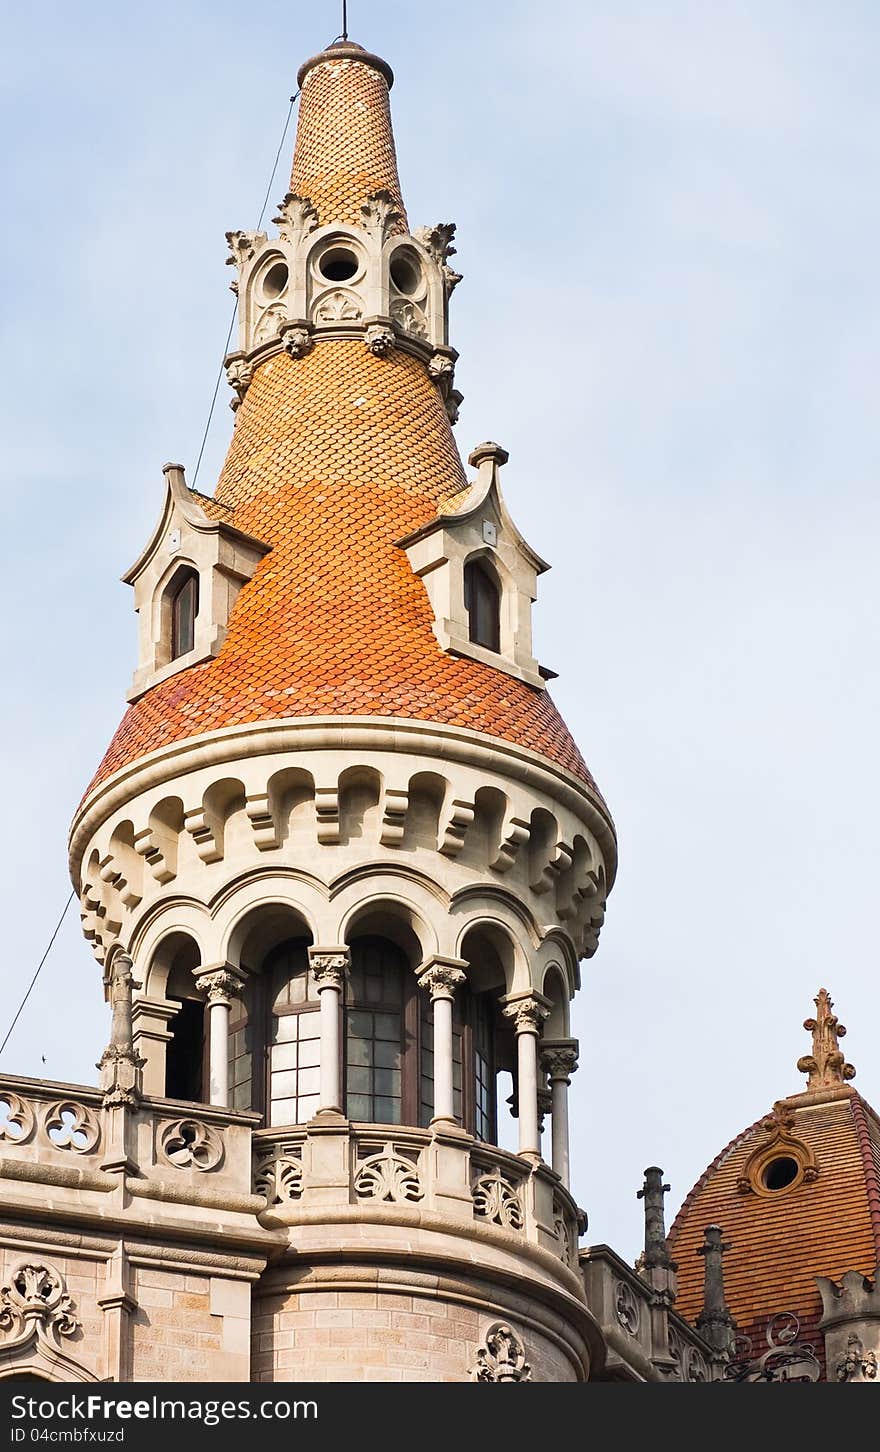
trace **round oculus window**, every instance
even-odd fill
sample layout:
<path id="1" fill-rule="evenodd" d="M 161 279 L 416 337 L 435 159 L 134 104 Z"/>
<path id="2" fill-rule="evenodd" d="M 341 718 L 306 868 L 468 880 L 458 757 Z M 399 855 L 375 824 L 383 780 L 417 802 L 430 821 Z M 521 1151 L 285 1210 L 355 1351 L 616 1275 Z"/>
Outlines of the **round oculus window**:
<path id="1" fill-rule="evenodd" d="M 273 264 L 263 276 L 261 284 L 263 294 L 268 298 L 276 298 L 282 294 L 287 287 L 289 276 L 287 264 L 281 260 Z"/>
<path id="2" fill-rule="evenodd" d="M 780 1156 L 770 1161 L 765 1167 L 761 1175 L 761 1181 L 765 1189 L 769 1191 L 779 1191 L 785 1189 L 793 1183 L 800 1172 L 801 1167 L 798 1161 L 790 1156 Z"/>
<path id="3" fill-rule="evenodd" d="M 413 253 L 400 248 L 392 257 L 390 265 L 390 275 L 395 288 L 400 292 L 406 295 L 413 295 L 419 290 L 422 280 L 422 272 L 419 262 Z"/>
<path id="4" fill-rule="evenodd" d="M 329 281 L 336 282 L 345 282 L 351 280 L 357 273 L 360 265 L 357 255 L 352 249 L 342 246 L 335 246 L 330 248 L 319 257 L 318 268 L 322 276 Z"/>

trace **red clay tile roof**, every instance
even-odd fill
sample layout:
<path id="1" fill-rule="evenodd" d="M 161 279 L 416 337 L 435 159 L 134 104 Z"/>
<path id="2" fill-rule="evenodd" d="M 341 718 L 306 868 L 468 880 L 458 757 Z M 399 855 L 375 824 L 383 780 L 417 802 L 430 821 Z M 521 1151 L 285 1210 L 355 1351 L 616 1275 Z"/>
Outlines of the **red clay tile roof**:
<path id="1" fill-rule="evenodd" d="M 434 637 L 427 592 L 394 542 L 430 521 L 465 478 L 443 404 L 420 361 L 400 352 L 376 359 L 358 339 L 324 341 L 301 361 L 279 354 L 259 368 L 240 408 L 216 499 L 234 508 L 231 523 L 273 546 L 234 606 L 226 639 L 217 658 L 183 671 L 151 689 L 128 709 L 91 786 L 138 757 L 174 741 L 242 722 L 324 715 L 397 716 L 466 727 L 536 751 L 596 787 L 549 695 L 486 665 L 445 654 Z"/>
<path id="2" fill-rule="evenodd" d="M 357 339 L 322 340 L 303 360 L 279 354 L 260 365 L 237 412 L 233 438 L 213 503 L 202 500 L 205 510 L 271 546 L 252 580 L 241 589 L 219 657 L 183 671 L 152 688 L 128 709 L 90 787 L 155 748 L 230 726 L 285 717 L 394 716 L 468 728 L 534 750 L 596 789 L 585 763 L 548 695 L 490 666 L 444 654 L 435 638 L 426 589 L 395 542 L 430 522 L 467 483 L 442 400 L 422 362 L 400 351 L 378 359 Z M 370 192 L 387 189 L 402 208 L 383 62 L 325 52 L 305 73 L 291 186 L 314 203 L 322 221 L 360 222 L 360 206 Z"/>
<path id="3" fill-rule="evenodd" d="M 387 190 L 403 217 L 390 231 L 407 231 L 399 179 L 386 80 L 378 69 L 347 54 L 360 48 L 346 46 L 334 55 L 332 49 L 324 53 L 328 58 L 312 66 L 303 79 L 291 180 L 291 191 L 312 201 L 322 225 L 335 222 L 362 226 L 361 206 L 372 191 Z"/>
<path id="4" fill-rule="evenodd" d="M 767 1323 L 780 1312 L 794 1312 L 800 1323 L 800 1340 L 810 1342 L 821 1363 L 823 1336 L 816 1330 L 823 1308 L 815 1277 L 822 1275 L 837 1281 L 849 1270 L 872 1275 L 880 1257 L 880 1197 L 877 1180 L 880 1163 L 880 1124 L 875 1113 L 854 1090 L 844 1089 L 833 1097 L 817 1095 L 811 1104 L 804 1095 L 782 1102 L 795 1113 L 791 1133 L 815 1153 L 819 1177 L 766 1196 L 741 1192 L 736 1183 L 753 1151 L 770 1137 L 761 1120 L 742 1133 L 708 1167 L 682 1205 L 669 1234 L 670 1251 L 678 1264 L 679 1292 L 675 1310 L 693 1321 L 702 1307 L 703 1263 L 697 1253 L 706 1226 L 718 1223 L 731 1247 L 724 1257 L 725 1291 L 739 1331 L 751 1339 L 755 1353 L 766 1350 Z"/>

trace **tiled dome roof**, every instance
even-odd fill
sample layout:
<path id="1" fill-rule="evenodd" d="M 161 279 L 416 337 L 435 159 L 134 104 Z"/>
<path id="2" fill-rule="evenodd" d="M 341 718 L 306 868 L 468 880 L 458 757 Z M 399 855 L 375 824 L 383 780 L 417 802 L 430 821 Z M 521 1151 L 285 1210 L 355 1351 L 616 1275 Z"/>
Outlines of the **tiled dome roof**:
<path id="1" fill-rule="evenodd" d="M 823 1313 L 817 1275 L 839 1282 L 848 1271 L 872 1276 L 880 1259 L 880 1120 L 863 1098 L 842 1081 L 851 1074 L 851 1065 L 830 1065 L 823 1085 L 778 1102 L 772 1114 L 745 1130 L 715 1158 L 686 1198 L 669 1233 L 669 1248 L 678 1266 L 677 1312 L 694 1321 L 703 1303 L 703 1265 L 698 1253 L 706 1226 L 718 1224 L 729 1247 L 723 1260 L 725 1296 L 740 1335 L 749 1338 L 752 1358 L 767 1351 L 774 1318 L 793 1314 L 799 1323 L 798 1341 L 810 1344 L 821 1364 L 823 1337 L 816 1329 Z M 800 1171 L 776 1189 L 767 1186 L 769 1166 L 788 1160 L 780 1181 L 797 1165 Z M 807 1057 L 799 1062 L 805 1073 L 817 1060 Z M 810 1072 L 813 1085 L 819 1076 L 815 1067 Z"/>
<path id="2" fill-rule="evenodd" d="M 356 338 L 323 339 L 308 356 L 295 360 L 280 352 L 260 365 L 237 412 L 233 440 L 215 495 L 225 521 L 272 547 L 235 602 L 226 637 L 217 657 L 179 672 L 149 690 L 128 709 L 89 789 L 138 757 L 171 743 L 233 725 L 287 717 L 396 716 L 465 727 L 538 752 L 596 789 L 585 763 L 547 693 L 486 664 L 445 654 L 434 636 L 428 594 L 396 542 L 428 523 L 466 481 L 441 395 L 420 360 L 400 349 L 378 359 Z M 313 200 L 322 219 L 357 220 L 356 209 L 370 191 L 382 186 L 399 197 L 385 76 L 370 57 L 361 62 L 349 55 L 309 63 L 304 84 L 294 167 L 294 186 Z"/>

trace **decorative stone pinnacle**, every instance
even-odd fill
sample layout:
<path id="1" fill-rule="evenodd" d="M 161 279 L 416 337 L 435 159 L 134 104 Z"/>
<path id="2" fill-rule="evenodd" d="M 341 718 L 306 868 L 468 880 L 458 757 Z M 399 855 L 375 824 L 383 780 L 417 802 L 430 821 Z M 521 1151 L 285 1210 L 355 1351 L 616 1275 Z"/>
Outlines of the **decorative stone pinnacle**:
<path id="1" fill-rule="evenodd" d="M 195 969 L 196 987 L 206 995 L 209 1004 L 228 1002 L 232 998 L 237 997 L 244 984 L 244 975 L 230 966 L 211 969 L 204 972 Z"/>
<path id="2" fill-rule="evenodd" d="M 543 1003 L 535 996 L 527 996 L 505 1005 L 503 1009 L 504 1016 L 513 1019 L 516 1034 L 527 1033 L 540 1034 L 542 1022 L 549 1016 L 549 1007 Z"/>
<path id="3" fill-rule="evenodd" d="M 103 1103 L 105 1107 L 137 1104 L 141 1091 L 141 1071 L 146 1061 L 135 1052 L 133 1045 L 132 999 L 134 990 L 142 988 L 142 984 L 134 980 L 132 958 L 124 953 L 117 953 L 113 960 L 110 983 L 110 996 L 112 1015 L 110 1040 L 97 1066 L 101 1072 L 100 1084 L 103 1091 Z"/>
<path id="4" fill-rule="evenodd" d="M 325 988 L 334 988 L 341 991 L 344 986 L 345 977 L 350 965 L 350 951 L 346 948 L 323 949 L 319 948 L 309 948 L 309 958 L 310 968 L 319 992 Z"/>
<path id="5" fill-rule="evenodd" d="M 544 1040 L 540 1050 L 541 1065 L 551 1082 L 558 1081 L 569 1084 L 572 1075 L 577 1068 L 579 1046 L 577 1040 L 564 1040 L 552 1041 Z"/>
<path id="6" fill-rule="evenodd" d="M 433 1000 L 437 998 L 452 998 L 458 987 L 467 980 L 463 961 L 434 959 L 428 964 L 418 977 L 419 986 L 427 990 Z"/>
<path id="7" fill-rule="evenodd" d="M 725 1252 L 731 1248 L 730 1243 L 723 1242 L 723 1231 L 718 1225 L 709 1225 L 704 1232 L 704 1244 L 696 1253 L 704 1258 L 704 1299 L 703 1308 L 695 1322 L 696 1328 L 707 1342 L 721 1353 L 730 1353 L 735 1339 L 736 1325 L 726 1304 L 724 1286 L 722 1259 Z"/>
<path id="8" fill-rule="evenodd" d="M 845 1035 L 846 1029 L 832 1012 L 833 1002 L 825 988 L 821 988 L 814 1001 L 817 1009 L 816 1017 L 804 1020 L 804 1028 L 812 1033 L 812 1053 L 801 1057 L 797 1063 L 798 1071 L 808 1074 L 807 1091 L 834 1087 L 854 1078 L 856 1070 L 847 1062 L 838 1045 L 838 1040 Z"/>
<path id="9" fill-rule="evenodd" d="M 655 1166 L 644 1170 L 644 1186 L 637 1194 L 637 1198 L 644 1200 L 645 1224 L 645 1244 L 643 1265 L 647 1269 L 660 1268 L 672 1270 L 676 1267 L 669 1253 L 666 1237 L 664 1207 L 664 1197 L 671 1187 L 663 1182 L 663 1170 Z"/>

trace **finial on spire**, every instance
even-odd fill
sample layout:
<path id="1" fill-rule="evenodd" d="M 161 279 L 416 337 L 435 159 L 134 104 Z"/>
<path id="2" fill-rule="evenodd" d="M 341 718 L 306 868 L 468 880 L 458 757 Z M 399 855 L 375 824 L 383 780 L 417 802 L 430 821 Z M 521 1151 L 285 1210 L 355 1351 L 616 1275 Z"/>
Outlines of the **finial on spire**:
<path id="1" fill-rule="evenodd" d="M 812 1033 L 812 1053 L 798 1058 L 797 1067 L 800 1072 L 808 1074 L 807 1091 L 833 1087 L 853 1078 L 856 1072 L 853 1066 L 846 1062 L 837 1041 L 846 1034 L 846 1029 L 832 1012 L 833 1002 L 825 988 L 821 988 L 814 1001 L 817 1009 L 816 1017 L 804 1020 L 804 1028 Z"/>
<path id="2" fill-rule="evenodd" d="M 348 41 L 347 9 L 347 0 L 342 0 L 342 30 L 341 37 L 343 41 Z"/>
<path id="3" fill-rule="evenodd" d="M 653 1165 L 644 1171 L 644 1187 L 637 1192 L 637 1198 L 644 1199 L 645 1233 L 644 1265 L 647 1270 L 657 1267 L 674 1268 L 667 1244 L 664 1211 L 664 1197 L 671 1187 L 663 1182 L 663 1170 Z"/>
<path id="4" fill-rule="evenodd" d="M 726 1304 L 722 1261 L 724 1253 L 732 1247 L 723 1241 L 723 1230 L 717 1225 L 709 1225 L 704 1232 L 704 1244 L 696 1252 L 704 1258 L 704 1290 L 703 1307 L 695 1322 L 696 1328 L 706 1341 L 720 1353 L 731 1353 L 735 1339 L 736 1324 Z"/>

